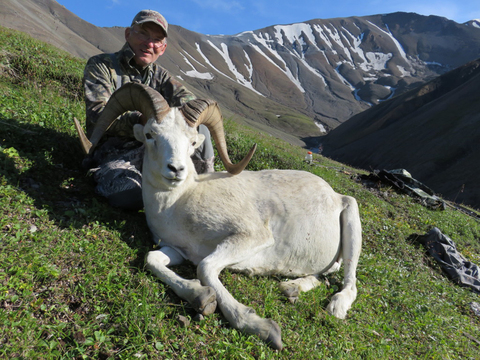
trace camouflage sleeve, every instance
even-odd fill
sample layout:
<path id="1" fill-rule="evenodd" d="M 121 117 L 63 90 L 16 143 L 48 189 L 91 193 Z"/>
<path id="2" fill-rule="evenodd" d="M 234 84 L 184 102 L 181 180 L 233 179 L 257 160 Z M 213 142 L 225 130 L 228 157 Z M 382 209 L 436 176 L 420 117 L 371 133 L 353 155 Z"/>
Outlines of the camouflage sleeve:
<path id="1" fill-rule="evenodd" d="M 178 81 L 171 76 L 168 72 L 162 69 L 157 69 L 153 87 L 164 97 L 171 107 L 177 107 L 181 106 L 187 102 L 196 98 L 196 96 L 191 92 L 183 85 Z"/>
<path id="2" fill-rule="evenodd" d="M 85 90 L 86 120 L 87 136 L 90 136 L 97 121 L 106 104 L 116 88 L 114 70 L 109 58 L 104 58 L 97 56 L 89 59 L 84 70 L 84 86 Z M 133 137 L 132 131 L 133 124 L 137 123 L 140 118 L 141 114 L 137 112 L 128 112 L 118 118 L 107 133 L 118 136 Z"/>

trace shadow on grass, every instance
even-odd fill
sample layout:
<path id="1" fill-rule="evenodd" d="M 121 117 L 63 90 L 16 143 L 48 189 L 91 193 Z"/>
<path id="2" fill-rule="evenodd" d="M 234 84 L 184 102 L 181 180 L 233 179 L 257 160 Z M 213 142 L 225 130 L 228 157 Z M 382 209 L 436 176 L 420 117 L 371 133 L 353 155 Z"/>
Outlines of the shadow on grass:
<path id="1" fill-rule="evenodd" d="M 81 166 L 83 155 L 78 139 L 67 134 L 37 125 L 23 123 L 0 116 L 0 137 L 1 141 L 0 162 L 0 174 L 8 184 L 25 193 L 33 199 L 36 208 L 47 210 L 49 219 L 62 229 L 80 229 L 92 223 L 98 223 L 120 233 L 122 239 L 132 248 L 140 250 L 138 258 L 133 265 L 137 267 L 143 266 L 143 256 L 152 244 L 151 238 L 143 212 L 135 212 L 112 208 L 105 199 L 95 194 L 94 189 L 94 181 Z"/>

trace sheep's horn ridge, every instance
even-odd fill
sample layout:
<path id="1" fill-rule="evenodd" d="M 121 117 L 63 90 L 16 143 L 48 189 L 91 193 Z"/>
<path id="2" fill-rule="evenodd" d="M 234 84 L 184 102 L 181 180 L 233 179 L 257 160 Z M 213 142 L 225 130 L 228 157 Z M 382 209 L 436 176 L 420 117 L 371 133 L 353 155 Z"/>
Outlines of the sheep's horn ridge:
<path id="1" fill-rule="evenodd" d="M 228 154 L 223 124 L 223 118 L 217 102 L 209 99 L 196 99 L 188 102 L 181 109 L 188 124 L 193 127 L 197 127 L 201 124 L 204 124 L 210 131 L 213 137 L 220 157 L 227 171 L 233 175 L 238 174 L 245 169 L 252 157 L 256 149 L 256 144 L 254 144 L 246 156 L 237 164 L 233 164 L 230 159 Z"/>
<path id="2" fill-rule="evenodd" d="M 108 129 L 120 115 L 128 111 L 140 111 L 146 119 L 153 117 L 157 119 L 163 118 L 164 114 L 169 111 L 169 106 L 165 99 L 154 89 L 145 85 L 136 83 L 127 83 L 113 93 L 102 112 L 95 126 L 90 139 L 91 144 L 87 154 L 91 154 L 97 144 Z"/>

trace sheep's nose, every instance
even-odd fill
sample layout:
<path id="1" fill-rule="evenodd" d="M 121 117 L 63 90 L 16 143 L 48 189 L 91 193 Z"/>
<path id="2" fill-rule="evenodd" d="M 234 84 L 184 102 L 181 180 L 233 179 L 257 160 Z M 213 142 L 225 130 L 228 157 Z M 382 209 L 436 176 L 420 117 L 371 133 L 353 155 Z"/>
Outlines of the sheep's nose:
<path id="1" fill-rule="evenodd" d="M 178 173 L 184 170 L 186 168 L 183 166 L 179 166 L 177 167 L 171 164 L 168 164 L 167 166 L 172 172 L 177 173 Z"/>

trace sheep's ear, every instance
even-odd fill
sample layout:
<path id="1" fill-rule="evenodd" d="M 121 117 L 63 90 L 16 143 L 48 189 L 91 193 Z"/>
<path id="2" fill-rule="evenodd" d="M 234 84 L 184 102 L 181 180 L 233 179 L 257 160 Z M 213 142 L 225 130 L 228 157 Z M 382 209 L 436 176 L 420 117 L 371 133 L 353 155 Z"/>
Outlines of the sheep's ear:
<path id="1" fill-rule="evenodd" d="M 205 135 L 201 134 L 197 134 L 195 139 L 192 145 L 193 145 L 196 150 L 205 140 Z"/>
<path id="2" fill-rule="evenodd" d="M 143 130 L 144 126 L 140 124 L 135 124 L 133 128 L 134 135 L 136 139 L 137 140 L 143 143 L 145 142 L 145 136 L 143 132 Z"/>

